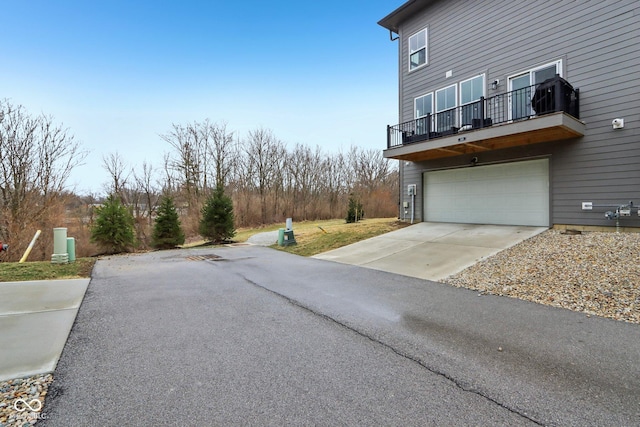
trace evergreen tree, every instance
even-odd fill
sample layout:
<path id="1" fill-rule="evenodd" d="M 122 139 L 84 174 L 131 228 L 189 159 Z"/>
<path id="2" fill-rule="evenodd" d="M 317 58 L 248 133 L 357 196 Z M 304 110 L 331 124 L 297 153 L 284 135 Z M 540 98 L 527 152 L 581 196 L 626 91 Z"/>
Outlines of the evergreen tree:
<path id="1" fill-rule="evenodd" d="M 112 195 L 110 195 L 102 206 L 97 208 L 95 222 L 91 229 L 91 241 L 97 244 L 108 253 L 116 253 L 125 252 L 134 245 L 135 238 L 134 229 L 134 220 L 132 214 L 125 206 L 121 204 L 120 200 Z"/>
<path id="2" fill-rule="evenodd" d="M 151 244 L 154 248 L 163 249 L 170 249 L 183 244 L 185 240 L 185 236 L 180 223 L 177 211 L 171 197 L 164 197 L 158 209 L 152 234 L 152 240 Z"/>
<path id="3" fill-rule="evenodd" d="M 346 223 L 352 223 L 356 222 L 364 217 L 363 206 L 361 202 L 354 194 L 350 194 L 348 202 L 348 209 L 346 219 Z"/>
<path id="4" fill-rule="evenodd" d="M 201 236 L 210 241 L 215 242 L 221 242 L 227 240 L 235 235 L 233 208 L 233 204 L 231 198 L 224 194 L 224 190 L 222 186 L 218 186 L 207 200 L 205 205 L 202 209 L 202 217 L 200 221 L 199 230 Z"/>

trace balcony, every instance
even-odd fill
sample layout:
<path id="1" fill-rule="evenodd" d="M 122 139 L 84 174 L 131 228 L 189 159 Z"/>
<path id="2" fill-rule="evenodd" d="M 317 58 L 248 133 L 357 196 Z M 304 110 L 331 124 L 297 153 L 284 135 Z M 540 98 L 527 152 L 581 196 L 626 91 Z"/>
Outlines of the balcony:
<path id="1" fill-rule="evenodd" d="M 517 146 L 570 139 L 583 136 L 585 131 L 585 124 L 579 120 L 579 91 L 564 80 L 557 76 L 538 85 L 519 89 L 487 98 L 482 98 L 475 102 L 426 116 L 396 125 L 387 127 L 387 148 L 384 152 L 384 157 L 409 161 L 420 161 L 481 152 Z"/>

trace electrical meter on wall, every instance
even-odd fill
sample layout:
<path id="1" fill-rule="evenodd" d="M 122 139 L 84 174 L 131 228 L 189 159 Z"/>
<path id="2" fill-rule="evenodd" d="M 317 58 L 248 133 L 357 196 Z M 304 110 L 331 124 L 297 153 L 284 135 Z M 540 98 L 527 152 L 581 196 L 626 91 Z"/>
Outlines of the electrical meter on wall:
<path id="1" fill-rule="evenodd" d="M 415 196 L 416 194 L 416 184 L 409 184 L 407 188 L 407 194 L 410 196 Z"/>

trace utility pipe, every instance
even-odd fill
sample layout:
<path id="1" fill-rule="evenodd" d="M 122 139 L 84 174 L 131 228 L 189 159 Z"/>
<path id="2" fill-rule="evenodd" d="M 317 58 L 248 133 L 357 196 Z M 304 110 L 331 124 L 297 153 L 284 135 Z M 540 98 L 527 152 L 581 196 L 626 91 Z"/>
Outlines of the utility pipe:
<path id="1" fill-rule="evenodd" d="M 36 241 L 41 233 L 41 230 L 37 230 L 33 238 L 19 262 L 20 263 L 21 263 L 25 262 L 33 247 Z"/>
<path id="2" fill-rule="evenodd" d="M 415 189 L 411 197 L 412 197 L 411 202 L 411 224 L 413 224 L 414 220 L 414 214 L 415 208 L 414 210 L 415 202 Z"/>

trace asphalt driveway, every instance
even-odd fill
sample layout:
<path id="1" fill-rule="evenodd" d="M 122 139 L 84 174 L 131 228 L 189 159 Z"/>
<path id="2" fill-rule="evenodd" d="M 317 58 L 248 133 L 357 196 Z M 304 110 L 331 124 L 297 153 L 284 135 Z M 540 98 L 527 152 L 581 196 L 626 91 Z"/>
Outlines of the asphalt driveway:
<path id="1" fill-rule="evenodd" d="M 428 281 L 344 264 L 300 257 L 261 247 L 243 247 L 169 251 L 99 260 L 58 367 L 45 406 L 42 425 L 300 425 L 634 425 L 640 417 L 640 327 L 512 299 L 489 296 Z"/>

